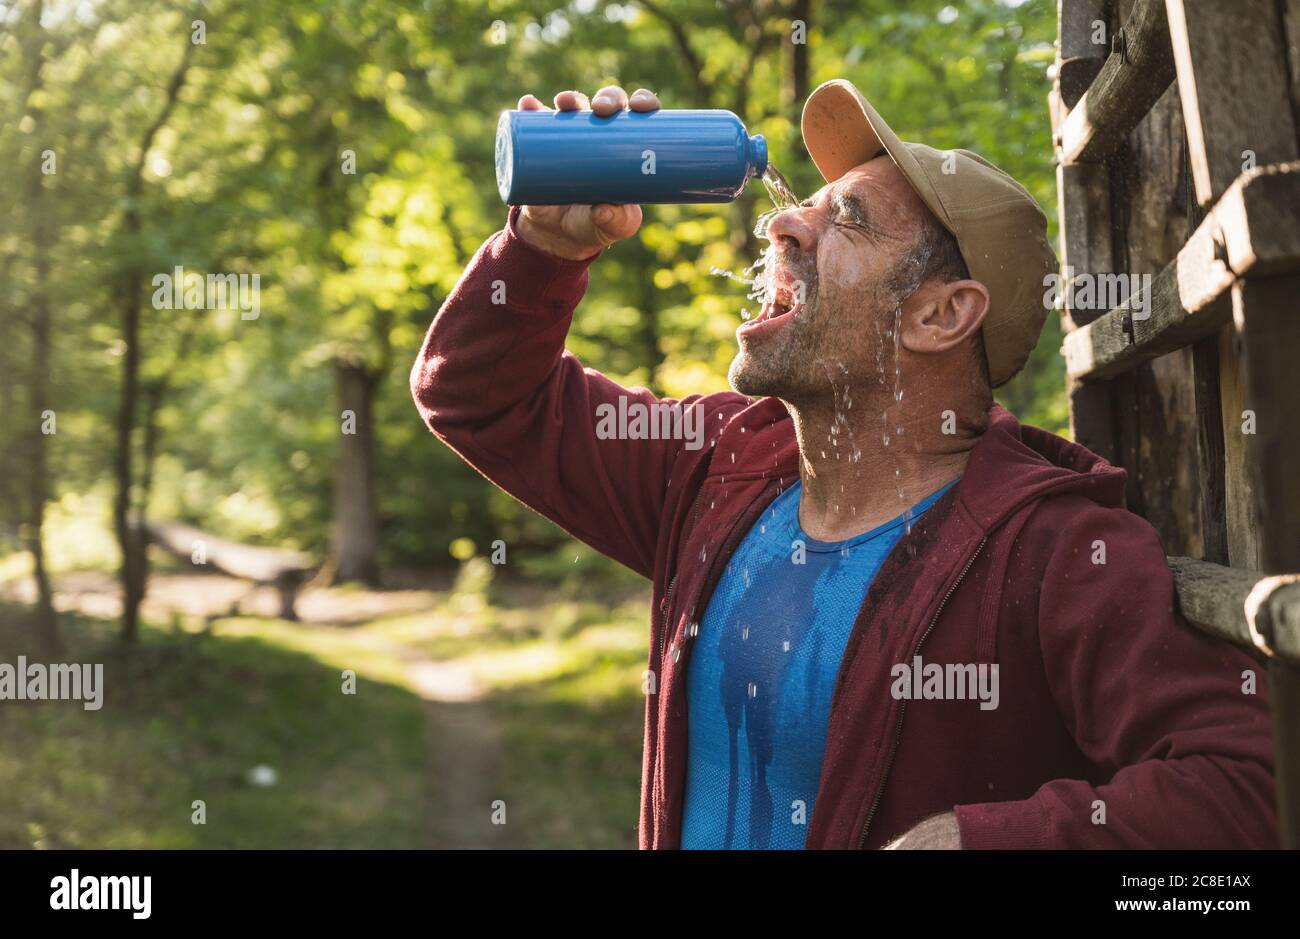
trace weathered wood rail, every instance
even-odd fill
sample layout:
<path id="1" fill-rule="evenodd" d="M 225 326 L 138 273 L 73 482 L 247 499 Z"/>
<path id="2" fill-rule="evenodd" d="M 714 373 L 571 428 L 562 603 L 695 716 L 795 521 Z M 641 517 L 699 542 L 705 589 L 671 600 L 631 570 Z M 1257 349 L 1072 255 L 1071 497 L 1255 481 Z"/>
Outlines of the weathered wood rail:
<path id="1" fill-rule="evenodd" d="M 1259 167 L 1244 173 L 1234 181 L 1170 264 L 1152 279 L 1151 294 L 1134 296 L 1130 302 L 1067 334 L 1063 348 L 1068 374 L 1073 378 L 1110 378 L 1148 360 L 1212 335 L 1232 319 L 1231 289 L 1245 277 L 1300 272 L 1300 229 L 1294 214 L 1300 203 L 1300 161 Z"/>
<path id="2" fill-rule="evenodd" d="M 1221 638 L 1246 647 L 1253 647 L 1265 656 L 1280 655 L 1300 660 L 1300 575 L 1268 576 L 1188 558 L 1170 557 L 1169 561 L 1180 612 L 1189 623 Z"/>
<path id="3" fill-rule="evenodd" d="M 1123 27 L 1113 33 L 1113 50 L 1084 94 L 1070 110 L 1062 128 L 1060 148 L 1063 163 L 1096 162 L 1114 151 L 1174 80 L 1175 74 L 1164 3 L 1160 0 L 1140 0 Z M 1102 3 L 1087 3 L 1095 11 L 1094 22 L 1101 17 Z M 1093 28 L 1091 24 L 1079 22 L 1074 27 Z M 1062 9 L 1076 5 L 1062 2 Z M 1071 38 L 1071 45 L 1077 45 L 1079 40 Z"/>
<path id="4" fill-rule="evenodd" d="M 260 585 L 272 585 L 279 594 L 281 618 L 295 622 L 298 618 L 295 607 L 297 595 L 313 568 L 312 562 L 303 554 L 289 550 L 246 545 L 222 539 L 192 527 L 176 523 L 151 522 L 145 525 L 149 539 L 172 555 L 201 567 L 206 567 Z M 196 551 L 202 560 L 196 561 Z"/>
<path id="5" fill-rule="evenodd" d="M 1267 666 L 1273 712 L 1281 836 L 1284 847 L 1300 848 L 1300 424 L 1300 391 L 1296 390 L 1300 342 L 1300 0 L 1059 0 L 1059 53 L 1049 105 L 1057 160 L 1061 260 L 1068 287 L 1102 283 L 1106 276 L 1139 275 L 1142 290 L 1114 305 L 1080 301 L 1087 293 L 1064 290 L 1062 309 L 1073 437 L 1129 471 L 1128 503 L 1156 526 L 1169 552 L 1180 614 L 1193 627 L 1248 648 Z"/>

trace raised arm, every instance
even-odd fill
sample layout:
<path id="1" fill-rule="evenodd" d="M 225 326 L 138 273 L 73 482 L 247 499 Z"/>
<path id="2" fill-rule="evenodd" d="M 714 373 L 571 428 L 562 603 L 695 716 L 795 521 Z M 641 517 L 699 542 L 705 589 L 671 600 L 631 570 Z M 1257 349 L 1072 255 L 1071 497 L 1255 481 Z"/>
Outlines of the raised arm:
<path id="1" fill-rule="evenodd" d="M 646 576 L 652 575 L 656 543 L 670 478 L 682 454 L 704 454 L 706 419 L 721 407 L 739 408 L 748 399 L 732 394 L 663 401 L 642 388 L 628 389 L 587 368 L 563 348 L 573 313 L 587 286 L 587 268 L 611 242 L 634 235 L 642 218 L 638 205 L 572 205 L 512 208 L 506 228 L 490 237 L 476 254 L 433 321 L 411 374 L 411 389 L 420 414 L 431 431 L 495 484 L 590 545 Z M 676 432 L 649 439 L 626 439 L 627 415 L 650 414 Z M 621 89 L 607 87 L 596 94 L 592 108 L 607 114 L 630 103 Z M 566 91 L 555 97 L 557 108 L 586 107 L 586 96 Z M 634 110 L 653 110 L 659 103 L 651 93 L 637 93 L 630 102 Z M 530 94 L 520 101 L 520 108 L 542 107 Z"/>

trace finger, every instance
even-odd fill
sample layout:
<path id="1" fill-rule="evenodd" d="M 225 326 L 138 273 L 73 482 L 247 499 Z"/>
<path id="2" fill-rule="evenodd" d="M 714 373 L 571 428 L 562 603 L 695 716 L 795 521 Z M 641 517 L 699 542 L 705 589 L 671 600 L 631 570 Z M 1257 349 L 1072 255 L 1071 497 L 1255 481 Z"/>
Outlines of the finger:
<path id="1" fill-rule="evenodd" d="M 637 231 L 643 218 L 640 206 L 635 204 L 597 204 L 592 207 L 592 220 L 601 241 L 606 244 L 629 237 Z"/>
<path id="2" fill-rule="evenodd" d="M 532 94 L 526 94 L 520 98 L 517 105 L 517 109 L 522 110 L 551 110 Z"/>
<path id="3" fill-rule="evenodd" d="M 648 89 L 640 88 L 631 95 L 629 106 L 632 111 L 645 112 L 657 110 L 661 107 L 661 103 L 655 94 Z"/>
<path id="4" fill-rule="evenodd" d="M 621 87 L 612 85 L 601 88 L 592 100 L 591 108 L 599 116 L 608 116 L 626 108 L 629 102 L 627 94 Z"/>
<path id="5" fill-rule="evenodd" d="M 577 91 L 567 90 L 556 94 L 554 99 L 556 108 L 561 111 L 573 111 L 590 109 L 590 103 L 586 95 Z"/>

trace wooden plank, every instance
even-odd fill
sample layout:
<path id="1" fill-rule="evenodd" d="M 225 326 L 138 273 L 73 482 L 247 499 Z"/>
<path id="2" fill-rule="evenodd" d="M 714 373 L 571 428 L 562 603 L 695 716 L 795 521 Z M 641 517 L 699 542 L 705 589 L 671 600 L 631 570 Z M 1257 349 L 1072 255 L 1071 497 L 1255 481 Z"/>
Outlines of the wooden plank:
<path id="1" fill-rule="evenodd" d="M 1249 167 L 1295 160 L 1298 156 L 1295 121 L 1291 111 L 1284 40 L 1280 33 L 1275 0 L 1167 0 L 1167 17 L 1187 133 L 1192 174 L 1198 200 L 1203 205 L 1211 204 Z"/>
<path id="2" fill-rule="evenodd" d="M 1174 261 L 1152 279 L 1149 290 L 1066 336 L 1063 349 L 1071 378 L 1112 377 L 1141 363 L 1216 333 L 1230 316 L 1230 289 L 1238 276 L 1274 274 L 1300 270 L 1300 229 L 1294 209 L 1300 202 L 1300 162 L 1259 168 L 1244 174 L 1232 185 L 1189 239 Z"/>
<path id="3" fill-rule="evenodd" d="M 1158 531 L 1167 553 L 1202 557 L 1202 499 L 1195 386 L 1196 370 L 1191 348 L 1181 348 L 1140 366 L 1134 372 L 1136 436 L 1140 443 L 1134 464 L 1126 465 L 1141 491 L 1142 514 Z M 1185 136 L 1176 87 L 1171 86 L 1132 133 L 1116 170 L 1125 180 L 1123 212 L 1125 238 L 1122 271 L 1157 272 L 1167 266 L 1182 248 L 1190 230 L 1187 208 L 1188 188 L 1184 173 Z"/>
<path id="4" fill-rule="evenodd" d="M 1063 275 L 1111 273 L 1116 270 L 1112 241 L 1111 199 L 1108 168 L 1103 164 L 1061 164 L 1057 166 L 1059 238 L 1059 249 Z M 1071 295 L 1067 293 L 1063 306 L 1067 319 L 1067 331 L 1090 322 L 1106 311 L 1073 309 L 1068 301 Z"/>
<path id="5" fill-rule="evenodd" d="M 1190 270 L 1194 275 L 1205 270 L 1181 253 L 1179 257 L 1152 280 L 1150 291 L 1144 291 L 1130 305 L 1136 314 L 1129 327 L 1129 309 L 1121 307 L 1111 311 L 1092 323 L 1065 336 L 1063 348 L 1068 376 L 1078 379 L 1112 378 L 1152 359 L 1197 341 L 1219 329 L 1231 316 L 1226 293 L 1231 284 L 1231 274 L 1225 274 L 1219 293 L 1208 296 L 1192 294 L 1184 301 L 1180 296 L 1180 275 Z M 1149 305 L 1149 315 L 1142 312 Z"/>
<path id="6" fill-rule="evenodd" d="M 1058 48 L 1057 79 L 1062 105 L 1067 110 L 1074 107 L 1102 69 L 1108 54 L 1108 43 L 1104 40 L 1109 33 L 1104 0 L 1058 0 Z"/>
<path id="7" fill-rule="evenodd" d="M 1217 334 L 1200 341 L 1192 347 L 1194 382 L 1194 399 L 1200 493 L 1201 548 L 1197 555 L 1207 562 L 1223 565 L 1229 564 L 1226 506 L 1227 492 L 1225 475 L 1226 457 L 1223 425 L 1219 338 Z"/>
<path id="8" fill-rule="evenodd" d="M 1269 662 L 1269 685 L 1273 715 L 1274 749 L 1276 766 L 1275 775 L 1278 798 L 1278 823 L 1282 847 L 1291 850 L 1300 849 L 1300 719 L 1300 666 L 1286 659 L 1274 658 Z"/>
<path id="9" fill-rule="evenodd" d="M 1265 573 L 1300 572 L 1300 412 L 1295 391 L 1295 364 L 1300 353 L 1300 323 L 1296 315 L 1296 299 L 1300 294 L 1300 274 L 1279 277 L 1247 278 L 1234 288 L 1234 324 L 1242 339 L 1246 394 L 1255 418 L 1254 434 L 1247 434 L 1246 456 L 1253 480 L 1260 566 Z M 1271 659 L 1269 673 L 1274 719 L 1274 745 L 1281 839 L 1284 847 L 1300 849 L 1300 706 L 1300 665 L 1288 655 Z M 1274 645 L 1287 639 L 1274 636 Z"/>
<path id="10" fill-rule="evenodd" d="M 1282 0 L 1281 5 L 1284 40 L 1287 48 L 1288 80 L 1293 123 L 1297 130 L 1297 146 L 1300 147 L 1300 0 Z"/>
<path id="11" fill-rule="evenodd" d="M 1234 323 L 1229 321 L 1218 334 L 1220 361 L 1219 377 L 1224 455 L 1225 532 L 1228 562 L 1231 566 L 1259 570 L 1258 538 L 1253 480 L 1249 467 L 1244 429 L 1249 405 L 1246 399 L 1245 379 L 1241 352 L 1242 342 Z"/>
<path id="12" fill-rule="evenodd" d="M 1266 636 L 1272 653 L 1300 663 L 1300 575 L 1289 577 L 1270 577 L 1255 571 L 1227 567 L 1186 557 L 1171 556 L 1167 560 L 1174 578 L 1175 594 L 1179 612 L 1188 623 L 1201 630 L 1249 649 L 1261 651 L 1255 637 L 1258 633 Z"/>
<path id="13" fill-rule="evenodd" d="M 1059 250 L 1063 276 L 1092 272 L 1110 272 L 1114 270 L 1113 232 L 1110 209 L 1111 201 L 1108 166 L 1102 164 L 1057 165 Z M 1115 437 L 1114 417 L 1110 387 L 1105 383 L 1068 380 L 1071 438 L 1114 464 L 1118 458 Z M 1071 309 L 1068 290 L 1061 305 L 1063 326 L 1066 333 L 1097 316 L 1095 312 Z"/>
<path id="14" fill-rule="evenodd" d="M 1095 162 L 1121 148 L 1127 136 L 1174 80 L 1175 74 L 1163 0 L 1138 0 L 1113 45 L 1117 47 L 1108 57 L 1096 78 L 1066 118 L 1063 126 L 1060 161 L 1066 163 Z"/>
<path id="15" fill-rule="evenodd" d="M 1234 289 L 1234 322 L 1242 337 L 1247 401 L 1254 418 L 1253 433 L 1245 433 L 1247 462 L 1252 472 L 1259 525 L 1259 568 L 1268 574 L 1300 571 L 1300 397 L 1296 390 L 1296 364 L 1300 359 L 1300 317 L 1296 306 L 1300 293 L 1300 274 L 1282 277 L 1247 278 Z"/>

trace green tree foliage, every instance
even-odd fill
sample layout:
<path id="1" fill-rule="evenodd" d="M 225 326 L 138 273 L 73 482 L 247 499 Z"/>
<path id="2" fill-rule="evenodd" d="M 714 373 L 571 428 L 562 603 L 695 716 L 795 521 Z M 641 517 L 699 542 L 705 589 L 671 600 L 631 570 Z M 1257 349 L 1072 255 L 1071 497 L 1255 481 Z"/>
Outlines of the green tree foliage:
<path id="1" fill-rule="evenodd" d="M 908 0 L 549 2 L 530 0 L 208 0 L 101 0 L 87 4 L 44 0 L 41 88 L 31 87 L 32 49 L 19 28 L 36 0 L 0 0 L 0 165 L 0 201 L 25 206 L 23 171 L 47 148 L 57 154 L 58 170 L 43 180 L 52 275 L 38 285 L 31 213 L 7 210 L 0 224 L 0 392 L 5 435 L 0 537 L 19 547 L 21 450 L 12 446 L 40 412 L 28 374 L 32 337 L 23 319 L 37 287 L 45 287 L 54 328 L 48 396 L 58 414 L 58 434 L 49 441 L 50 500 L 74 495 L 109 523 L 117 420 L 124 400 L 122 304 L 139 304 L 139 410 L 130 435 L 134 492 L 151 517 L 187 519 L 227 537 L 328 552 L 339 436 L 333 367 L 350 363 L 372 377 L 381 563 L 422 566 L 448 562 L 451 541 L 555 544 L 559 533 L 494 490 L 427 434 L 410 403 L 405 379 L 425 329 L 481 241 L 505 222 L 492 171 L 495 119 L 521 96 L 613 83 L 654 89 L 667 107 L 731 108 L 769 141 L 773 160 L 803 196 L 821 184 L 799 143 L 799 92 L 835 76 L 855 80 L 904 138 L 977 150 L 1018 177 L 1052 215 L 1054 200 L 1045 70 L 1051 60 L 1055 5 L 1048 0 Z M 569 346 L 587 365 L 671 396 L 723 388 L 746 290 L 712 270 L 742 271 L 758 252 L 751 225 L 769 203 L 754 185 L 732 206 L 649 206 L 639 237 L 612 250 L 593 268 L 590 291 L 575 320 Z M 168 273 L 178 266 L 192 272 L 258 274 L 261 315 L 245 320 L 238 310 L 158 310 L 151 305 L 152 285 L 135 298 L 122 295 L 123 272 Z M 1066 421 L 1058 330 L 1053 316 L 1029 368 L 1000 394 L 1023 417 L 1058 431 Z M 174 108 L 167 112 L 168 87 L 186 63 Z M 802 15 L 807 43 L 800 51 L 790 42 Z"/>

